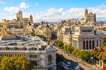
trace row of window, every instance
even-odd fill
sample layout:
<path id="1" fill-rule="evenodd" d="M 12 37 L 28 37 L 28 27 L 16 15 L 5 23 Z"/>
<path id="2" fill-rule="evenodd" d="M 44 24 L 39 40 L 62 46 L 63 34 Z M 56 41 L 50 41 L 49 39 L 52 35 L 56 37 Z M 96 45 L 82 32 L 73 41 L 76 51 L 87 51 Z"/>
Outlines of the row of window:
<path id="1" fill-rule="evenodd" d="M 0 48 L 0 50 L 37 50 L 37 48 L 27 48 L 29 49 L 25 48 L 10 48 L 6 47 L 4 48 Z M 41 47 L 43 48 L 38 48 L 38 50 L 45 50 L 45 48 Z"/>
<path id="2" fill-rule="evenodd" d="M 22 57 L 20 56 L 25 56 L 25 54 L 0 54 L 0 56 L 7 56 L 8 57 L 17 56 Z"/>
<path id="3" fill-rule="evenodd" d="M 92 49 L 98 46 L 99 46 L 99 41 L 97 40 L 98 41 L 90 40 L 86 40 L 88 41 L 83 41 L 83 49 Z"/>

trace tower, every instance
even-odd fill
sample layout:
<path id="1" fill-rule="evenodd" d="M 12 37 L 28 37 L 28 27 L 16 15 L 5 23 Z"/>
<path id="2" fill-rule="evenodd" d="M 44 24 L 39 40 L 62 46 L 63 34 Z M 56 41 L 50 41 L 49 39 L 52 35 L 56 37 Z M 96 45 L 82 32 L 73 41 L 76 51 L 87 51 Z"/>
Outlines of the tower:
<path id="1" fill-rule="evenodd" d="M 31 13 L 30 18 L 30 23 L 33 23 L 33 17 Z"/>
<path id="2" fill-rule="evenodd" d="M 17 21 L 20 21 L 23 17 L 22 11 L 18 11 L 20 12 L 16 13 L 16 17 Z"/>
<path id="3" fill-rule="evenodd" d="M 96 21 L 96 14 L 92 12 L 89 12 L 88 9 L 86 9 L 84 15 L 83 19 L 82 17 L 80 21 L 82 24 L 90 25 L 93 26 L 91 25 L 95 25 Z"/>
<path id="4" fill-rule="evenodd" d="M 16 13 L 16 17 L 18 24 L 19 27 L 22 27 L 23 25 L 23 16 L 22 11 L 18 11 L 20 12 Z"/>
<path id="5" fill-rule="evenodd" d="M 88 9 L 85 9 L 85 13 L 84 16 L 87 17 L 88 15 Z"/>

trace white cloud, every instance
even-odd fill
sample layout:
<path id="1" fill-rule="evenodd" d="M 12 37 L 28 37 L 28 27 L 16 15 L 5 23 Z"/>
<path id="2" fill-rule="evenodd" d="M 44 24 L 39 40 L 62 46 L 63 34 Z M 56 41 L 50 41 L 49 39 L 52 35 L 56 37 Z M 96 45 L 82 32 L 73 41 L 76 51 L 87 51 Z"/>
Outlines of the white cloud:
<path id="1" fill-rule="evenodd" d="M 37 21 L 42 20 L 53 21 L 57 21 L 63 19 L 80 18 L 79 17 L 83 16 L 85 8 L 79 8 L 75 7 L 77 8 L 71 8 L 67 9 L 61 8 L 50 8 L 46 11 L 44 13 L 44 11 L 37 13 L 33 12 L 33 9 L 32 12 L 34 13 L 32 13 L 36 22 L 37 19 Z M 90 9 L 88 10 L 93 12 L 96 13 L 97 17 L 98 18 L 106 18 L 106 5 L 101 5 L 96 7 L 91 7 L 87 8 Z M 17 12 L 18 10 L 23 9 L 27 9 L 29 7 L 25 2 L 21 2 L 18 6 L 10 7 L 8 7 L 4 8 L 4 11 L 8 13 L 12 13 L 12 14 Z M 38 4 L 40 3 L 35 3 L 36 6 L 40 5 Z M 30 13 L 28 12 L 25 14 L 27 15 Z"/>
<path id="2" fill-rule="evenodd" d="M 35 16 L 35 20 L 48 20 L 46 21 L 50 20 L 49 21 L 53 20 L 57 21 L 58 20 L 65 19 L 78 18 L 83 16 L 84 14 L 85 8 L 70 8 L 66 10 L 62 8 L 51 8 L 49 9 L 45 12 L 36 13 L 34 16 Z M 98 19 L 99 18 L 106 18 L 106 5 L 99 5 L 101 6 L 93 7 L 88 8 L 89 11 L 95 13 L 96 13 Z"/>
<path id="3" fill-rule="evenodd" d="M 20 9 L 17 7 L 7 7 L 3 9 L 5 10 L 3 11 L 10 13 L 15 13 Z"/>
<path id="4" fill-rule="evenodd" d="M 25 2 L 21 2 L 19 8 L 24 8 L 24 9 L 28 8 L 28 6 Z"/>
<path id="5" fill-rule="evenodd" d="M 88 9 L 97 14 L 97 17 L 105 17 L 106 19 L 106 6 L 100 6 L 102 7 L 94 8 L 90 8 Z"/>
<path id="6" fill-rule="evenodd" d="M 11 12 L 11 14 L 15 13 L 20 10 L 28 8 L 28 6 L 25 2 L 21 2 L 18 6 L 14 6 L 6 7 L 4 9 L 5 12 L 10 14 Z"/>
<path id="7" fill-rule="evenodd" d="M 56 21 L 64 19 L 68 19 L 78 17 L 82 15 L 84 10 L 83 8 L 71 8 L 67 10 L 65 10 L 62 8 L 57 8 L 59 9 L 53 8 L 48 9 L 46 12 L 44 12 L 36 13 L 35 16 L 36 21 L 37 20 L 41 20 L 54 21 L 55 20 Z"/>

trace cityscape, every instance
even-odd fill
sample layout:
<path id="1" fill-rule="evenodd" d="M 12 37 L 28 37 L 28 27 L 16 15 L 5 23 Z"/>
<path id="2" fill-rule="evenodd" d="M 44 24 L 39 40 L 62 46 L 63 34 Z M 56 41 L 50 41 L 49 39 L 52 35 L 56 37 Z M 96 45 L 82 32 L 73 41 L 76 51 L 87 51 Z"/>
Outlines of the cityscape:
<path id="1" fill-rule="evenodd" d="M 81 3 L 77 0 L 57 0 L 59 1 L 53 0 L 43 0 L 45 1 L 39 0 L 34 0 L 36 1 L 28 0 L 12 0 L 14 1 L 6 0 L 0 0 L 1 7 L 0 20 L 0 70 L 106 70 L 106 18 L 106 12 L 106 1 L 104 0 L 103 3 L 101 1 L 97 0 L 98 1 L 93 1 L 89 0 L 89 1 L 82 0 Z M 99 5 L 102 4 L 102 6 L 98 7 L 93 7 Z M 43 11 L 48 9 L 49 7 L 49 11 Z M 66 2 L 67 4 L 64 3 Z"/>

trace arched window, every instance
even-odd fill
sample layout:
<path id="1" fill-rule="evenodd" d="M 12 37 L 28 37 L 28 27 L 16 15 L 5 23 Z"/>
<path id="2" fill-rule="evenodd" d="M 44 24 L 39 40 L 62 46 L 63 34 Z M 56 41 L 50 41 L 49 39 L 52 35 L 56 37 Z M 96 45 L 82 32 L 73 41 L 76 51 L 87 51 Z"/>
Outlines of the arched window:
<path id="1" fill-rule="evenodd" d="M 92 44 L 92 49 L 96 48 L 95 47 L 95 41 L 93 39 Z"/>
<path id="2" fill-rule="evenodd" d="M 90 39 L 89 43 L 90 47 L 89 45 L 90 49 L 92 49 L 92 44 L 90 43 L 92 43 Z"/>
<path id="3" fill-rule="evenodd" d="M 96 47 L 100 46 L 99 45 L 99 41 L 97 39 L 97 43 Z"/>
<path id="4" fill-rule="evenodd" d="M 86 49 L 87 51 L 89 46 L 87 45 L 89 44 L 87 40 L 86 42 Z"/>

